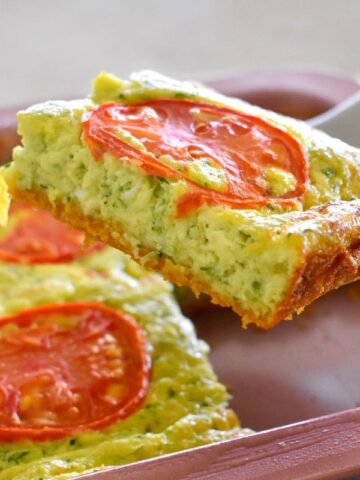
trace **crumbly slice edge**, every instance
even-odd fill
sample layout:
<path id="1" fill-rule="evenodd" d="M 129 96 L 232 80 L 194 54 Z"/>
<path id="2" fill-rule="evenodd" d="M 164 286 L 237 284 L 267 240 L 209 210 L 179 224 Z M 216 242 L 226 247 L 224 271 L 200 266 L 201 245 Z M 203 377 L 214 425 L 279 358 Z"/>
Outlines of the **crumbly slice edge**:
<path id="1" fill-rule="evenodd" d="M 328 248 L 322 251 L 311 249 L 305 253 L 301 264 L 294 274 L 290 282 L 287 294 L 271 315 L 259 316 L 250 310 L 246 310 L 229 295 L 220 294 L 208 283 L 194 275 L 190 267 L 177 264 L 170 258 L 165 255 L 155 259 L 150 250 L 144 247 L 138 251 L 134 251 L 130 242 L 126 240 L 126 230 L 123 225 L 105 223 L 102 219 L 85 215 L 78 204 L 74 202 L 64 204 L 60 200 L 52 204 L 43 191 L 29 190 L 20 190 L 13 187 L 12 195 L 44 209 L 51 211 L 54 216 L 84 231 L 89 235 L 123 251 L 148 268 L 162 273 L 164 277 L 176 284 L 189 287 L 197 294 L 204 293 L 208 294 L 211 298 L 212 303 L 231 308 L 242 317 L 242 322 L 245 327 L 250 323 L 254 323 L 259 327 L 267 329 L 271 328 L 284 319 L 290 319 L 295 312 L 300 312 L 314 300 L 328 292 L 354 280 L 360 276 L 360 221 L 355 221 L 353 227 L 346 227 L 352 223 L 341 210 L 336 215 L 336 204 L 326 205 L 303 212 L 302 217 L 306 222 L 309 215 L 322 217 L 330 212 L 332 219 L 329 223 L 329 230 L 334 237 L 336 241 L 331 243 Z M 349 214 L 352 220 L 360 218 L 360 204 Z M 110 232 L 117 232 L 116 238 Z M 342 204 L 348 202 L 338 202 Z"/>

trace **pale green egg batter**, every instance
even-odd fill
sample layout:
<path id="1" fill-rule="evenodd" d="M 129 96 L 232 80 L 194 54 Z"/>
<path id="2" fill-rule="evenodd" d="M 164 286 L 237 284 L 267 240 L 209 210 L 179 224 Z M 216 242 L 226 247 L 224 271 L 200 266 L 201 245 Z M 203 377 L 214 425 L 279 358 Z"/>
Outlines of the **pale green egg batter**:
<path id="1" fill-rule="evenodd" d="M 72 263 L 55 265 L 23 265 L 4 263 L 0 264 L 0 315 L 17 312 L 23 308 L 43 304 L 78 301 L 96 301 L 121 310 L 134 317 L 142 327 L 150 344 L 153 370 L 150 390 L 144 405 L 123 421 L 118 421 L 102 431 L 88 431 L 74 436 L 53 441 L 35 442 L 27 440 L 11 443 L 0 443 L 0 480 L 30 480 L 63 479 L 110 466 L 124 464 L 163 454 L 235 437 L 250 432 L 239 428 L 237 417 L 228 407 L 228 395 L 224 386 L 219 383 L 207 359 L 208 346 L 197 338 L 191 322 L 182 316 L 172 296 L 172 287 L 157 275 L 148 273 L 123 254 L 108 247 L 101 252 L 88 255 Z"/>

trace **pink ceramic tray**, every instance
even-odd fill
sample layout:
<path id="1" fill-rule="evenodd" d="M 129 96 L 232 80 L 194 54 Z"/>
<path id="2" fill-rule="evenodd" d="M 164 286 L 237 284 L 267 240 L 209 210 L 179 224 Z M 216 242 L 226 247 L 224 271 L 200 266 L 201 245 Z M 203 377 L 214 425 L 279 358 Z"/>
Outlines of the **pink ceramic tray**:
<path id="1" fill-rule="evenodd" d="M 253 329 L 241 330 L 239 319 L 227 310 L 214 308 L 198 312 L 193 318 L 199 333 L 212 347 L 211 360 L 221 381 L 227 385 L 233 396 L 232 405 L 244 424 L 260 432 L 246 438 L 229 441 L 112 469 L 83 477 L 95 480 L 166 480 L 170 479 L 213 480 L 269 479 L 286 480 L 344 479 L 360 475 L 360 285 L 353 284 L 329 295 L 318 301 L 292 322 L 287 322 L 268 332 L 263 332 Z M 304 118 L 320 113 L 357 91 L 360 86 L 351 79 L 319 74 L 269 73 L 215 80 L 208 83 L 230 95 L 236 95 L 269 108 Z M 14 130 L 14 109 L 0 110 L 0 156 L 3 161 L 8 159 L 10 148 L 17 140 Z"/>

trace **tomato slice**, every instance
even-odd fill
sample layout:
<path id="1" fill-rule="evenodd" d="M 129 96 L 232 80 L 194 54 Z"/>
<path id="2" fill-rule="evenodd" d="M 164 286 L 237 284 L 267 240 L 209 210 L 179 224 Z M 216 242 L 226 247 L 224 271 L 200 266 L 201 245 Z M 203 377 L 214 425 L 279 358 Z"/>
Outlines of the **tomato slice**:
<path id="1" fill-rule="evenodd" d="M 121 312 L 97 303 L 71 303 L 36 307 L 0 319 L 0 440 L 32 439 L 43 440 L 71 435 L 86 429 L 100 429 L 132 414 L 144 401 L 149 387 L 150 371 L 150 358 L 147 343 L 140 327 L 132 318 Z"/>
<path id="2" fill-rule="evenodd" d="M 184 100 L 153 100 L 138 104 L 125 104 L 105 103 L 86 113 L 83 119 L 84 137 L 95 158 L 100 159 L 105 151 L 117 157 L 135 161 L 148 174 L 170 179 L 185 179 L 190 189 L 178 200 L 177 211 L 179 216 L 185 215 L 204 204 L 222 204 L 237 208 L 251 208 L 268 204 L 290 206 L 302 199 L 309 178 L 307 157 L 300 143 L 290 134 L 262 119 L 227 108 L 204 103 Z M 291 174 L 295 184 L 291 189 L 282 195 L 274 196 L 266 180 L 266 169 L 271 167 L 279 169 L 283 172 Z M 211 172 L 204 178 L 200 171 L 204 168 Z M 130 133 L 133 141 L 126 140 Z"/>
<path id="3" fill-rule="evenodd" d="M 103 244 L 97 243 L 88 248 L 83 248 L 84 234 L 57 220 L 45 211 L 36 210 L 24 203 L 16 202 L 11 205 L 10 212 L 10 229 L 2 236 L 0 235 L 0 260 L 17 263 L 56 263 L 70 261 L 80 256 L 94 252 L 103 248 Z"/>

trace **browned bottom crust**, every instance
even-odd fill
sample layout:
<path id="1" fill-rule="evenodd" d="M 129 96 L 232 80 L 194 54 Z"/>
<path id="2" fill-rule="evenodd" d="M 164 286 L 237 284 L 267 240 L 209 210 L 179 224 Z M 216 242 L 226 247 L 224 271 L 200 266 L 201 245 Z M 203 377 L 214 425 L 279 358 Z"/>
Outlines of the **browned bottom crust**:
<path id="1" fill-rule="evenodd" d="M 195 294 L 206 293 L 211 297 L 212 303 L 231 308 L 242 317 L 242 322 L 245 327 L 250 323 L 254 323 L 261 328 L 268 329 L 274 326 L 282 320 L 291 318 L 293 313 L 302 311 L 309 304 L 317 298 L 334 289 L 355 279 L 360 276 L 360 226 L 353 226 L 349 241 L 344 241 L 348 236 L 346 229 L 346 223 L 340 216 L 329 224 L 331 232 L 339 236 L 339 241 L 321 253 L 313 252 L 304 257 L 303 264 L 294 275 L 286 298 L 271 315 L 258 316 L 251 311 L 243 309 L 231 296 L 220 294 L 212 289 L 211 285 L 194 275 L 189 267 L 177 264 L 170 258 L 166 256 L 156 257 L 150 249 L 143 248 L 136 252 L 132 249 L 131 245 L 126 239 L 126 230 L 122 224 L 104 222 L 99 218 L 95 218 L 84 215 L 79 205 L 74 202 L 67 204 L 59 202 L 53 205 L 42 191 L 19 190 L 11 192 L 14 197 L 24 200 L 38 207 L 51 211 L 54 216 L 85 232 L 90 236 L 123 251 L 147 268 L 161 272 L 164 277 L 178 285 L 190 287 Z M 320 216 L 327 213 L 327 206 L 323 206 L 316 209 Z M 360 205 L 353 215 L 360 219 Z M 303 218 L 306 219 L 306 211 Z M 116 231 L 116 235 L 111 234 Z"/>

